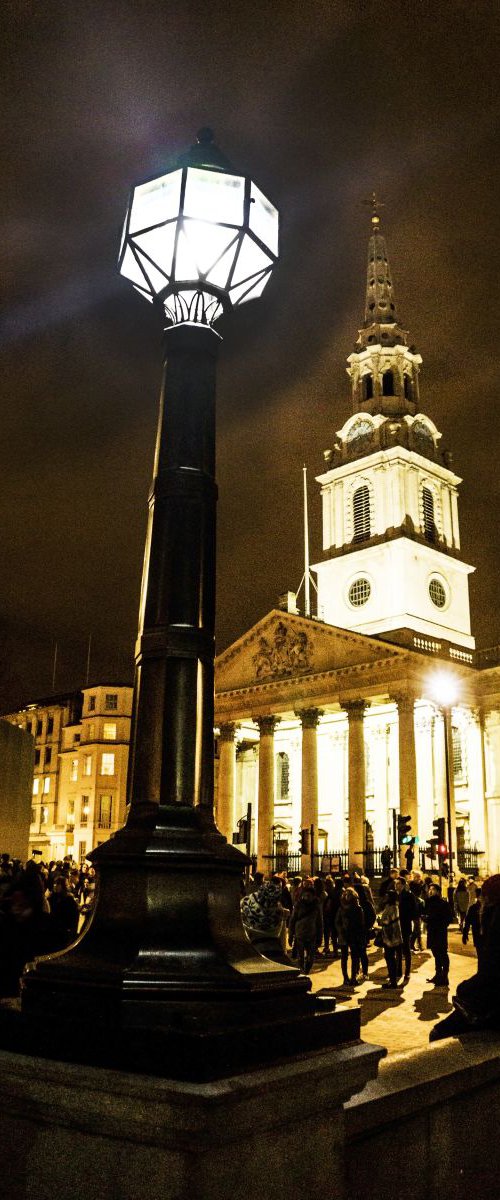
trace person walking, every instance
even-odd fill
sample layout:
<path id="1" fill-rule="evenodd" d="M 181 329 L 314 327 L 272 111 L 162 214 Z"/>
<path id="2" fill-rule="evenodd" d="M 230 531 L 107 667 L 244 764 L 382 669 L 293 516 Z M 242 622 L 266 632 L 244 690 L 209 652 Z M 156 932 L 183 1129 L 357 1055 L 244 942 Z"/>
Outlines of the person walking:
<path id="1" fill-rule="evenodd" d="M 400 967 L 402 944 L 402 935 L 400 922 L 397 891 L 391 887 L 386 893 L 384 906 L 379 916 L 380 921 L 384 954 L 388 971 L 388 981 L 382 984 L 382 988 L 393 988 L 397 986 L 401 971 Z"/>
<path id="2" fill-rule="evenodd" d="M 476 899 L 468 908 L 463 927 L 462 941 L 465 946 L 468 941 L 469 932 L 471 932 L 473 944 L 476 950 L 477 956 L 479 962 L 483 942 L 483 938 L 481 926 L 481 889 L 476 887 Z"/>
<path id="3" fill-rule="evenodd" d="M 360 958 L 363 980 L 368 980 L 368 964 L 367 947 L 371 931 L 376 919 L 376 912 L 369 882 L 367 877 L 363 876 L 357 878 L 353 886 L 357 894 L 363 914 L 364 922 L 364 931 L 363 942 L 360 954 Z"/>
<path id="4" fill-rule="evenodd" d="M 382 877 L 385 878 L 389 876 L 393 855 L 392 851 L 386 843 L 381 853 L 381 861 Z"/>
<path id="5" fill-rule="evenodd" d="M 454 904 L 461 931 L 463 934 L 464 925 L 466 916 L 470 903 L 469 893 L 465 879 L 461 877 L 458 882 L 455 892 L 454 899 Z"/>
<path id="6" fill-rule="evenodd" d="M 348 887 L 343 889 L 336 918 L 336 925 L 340 949 L 343 984 L 347 985 L 356 986 L 360 962 L 365 942 L 365 933 L 364 918 L 358 895 L 353 887 Z M 349 977 L 349 954 L 351 958 L 351 973 Z"/>
<path id="7" fill-rule="evenodd" d="M 405 877 L 400 876 L 396 881 L 396 890 L 398 898 L 398 905 L 402 939 L 401 952 L 404 963 L 404 969 L 403 986 L 409 982 L 411 969 L 411 940 L 413 924 L 417 916 L 417 904 L 414 896 L 407 885 Z M 402 963 L 401 961 L 399 974 L 401 974 Z"/>
<path id="8" fill-rule="evenodd" d="M 438 986 L 449 986 L 448 927 L 452 919 L 452 914 L 448 903 L 442 896 L 438 884 L 431 884 L 425 908 L 425 917 L 427 928 L 427 947 L 433 954 L 435 965 L 435 975 L 427 982 L 431 982 Z"/>

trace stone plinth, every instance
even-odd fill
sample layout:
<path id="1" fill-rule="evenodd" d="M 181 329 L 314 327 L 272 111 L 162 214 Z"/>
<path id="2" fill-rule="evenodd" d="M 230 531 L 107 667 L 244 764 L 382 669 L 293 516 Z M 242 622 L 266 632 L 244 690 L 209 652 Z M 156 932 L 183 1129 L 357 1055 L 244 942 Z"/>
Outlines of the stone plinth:
<path id="1" fill-rule="evenodd" d="M 3 1173 L 10 1200 L 88 1200 L 89 1196 L 113 1200 L 235 1200 L 260 1195 L 270 1200 L 307 1196 L 309 1200 L 324 1200 L 326 1192 L 338 1200 L 344 1196 L 344 1102 L 375 1076 L 383 1049 L 358 1043 L 294 1059 L 266 1069 L 206 1084 L 184 1083 L 0 1052 L 0 1149 Z"/>

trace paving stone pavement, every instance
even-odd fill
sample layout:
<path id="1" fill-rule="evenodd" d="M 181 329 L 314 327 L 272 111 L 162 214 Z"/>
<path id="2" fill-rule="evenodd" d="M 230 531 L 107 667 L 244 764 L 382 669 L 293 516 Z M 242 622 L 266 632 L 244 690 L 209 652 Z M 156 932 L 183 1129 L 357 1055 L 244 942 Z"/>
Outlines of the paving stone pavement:
<path id="1" fill-rule="evenodd" d="M 361 1007 L 361 1023 L 363 1040 L 387 1047 L 388 1055 L 411 1049 L 425 1048 L 428 1044 L 429 1034 L 434 1024 L 450 1012 L 452 1008 L 451 999 L 459 982 L 475 973 L 478 961 L 472 946 L 462 947 L 459 932 L 452 929 L 449 940 L 450 954 L 450 989 L 436 987 L 426 980 L 434 974 L 434 961 L 430 952 L 426 950 L 412 955 L 412 969 L 409 983 L 403 988 L 382 990 L 381 985 L 388 978 L 383 951 L 372 946 L 368 950 L 369 980 L 353 990 L 342 987 L 341 962 L 318 956 L 311 975 L 313 992 L 325 987 L 333 988 L 339 1003 Z"/>

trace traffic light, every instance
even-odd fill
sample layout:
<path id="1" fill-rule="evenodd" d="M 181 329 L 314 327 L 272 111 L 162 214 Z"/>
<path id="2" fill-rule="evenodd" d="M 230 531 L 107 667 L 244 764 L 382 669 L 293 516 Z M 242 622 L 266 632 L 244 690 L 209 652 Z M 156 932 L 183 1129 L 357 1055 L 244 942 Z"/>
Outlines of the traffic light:
<path id="1" fill-rule="evenodd" d="M 397 829 L 398 845 L 411 841 L 411 816 L 407 815 L 397 814 Z"/>
<path id="2" fill-rule="evenodd" d="M 309 828 L 302 828 L 300 832 L 300 846 L 301 854 L 308 854 L 310 846 L 310 832 Z"/>
<path id="3" fill-rule="evenodd" d="M 448 858 L 448 846 L 444 843 L 439 843 L 437 849 L 439 856 L 442 860 Z"/>
<path id="4" fill-rule="evenodd" d="M 445 843 L 445 819 L 443 816 L 433 820 L 433 837 L 438 840 L 436 841 L 441 845 Z"/>

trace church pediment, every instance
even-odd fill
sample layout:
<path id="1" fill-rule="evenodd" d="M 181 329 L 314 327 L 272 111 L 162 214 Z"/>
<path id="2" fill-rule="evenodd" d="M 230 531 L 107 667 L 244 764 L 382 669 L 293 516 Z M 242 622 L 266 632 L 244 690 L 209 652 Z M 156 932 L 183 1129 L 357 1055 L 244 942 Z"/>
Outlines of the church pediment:
<path id="1" fill-rule="evenodd" d="M 237 690 L 275 681 L 365 664 L 393 657 L 401 652 L 393 646 L 387 646 L 381 641 L 278 610 L 274 610 L 218 656 L 215 665 L 215 681 L 216 693 Z"/>

